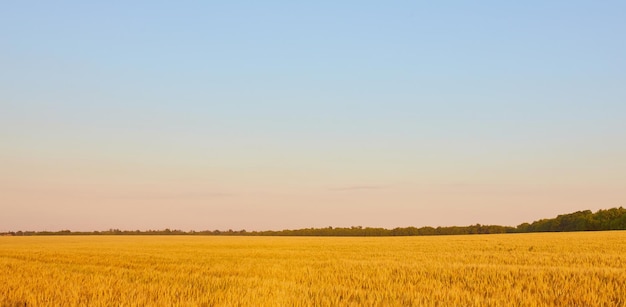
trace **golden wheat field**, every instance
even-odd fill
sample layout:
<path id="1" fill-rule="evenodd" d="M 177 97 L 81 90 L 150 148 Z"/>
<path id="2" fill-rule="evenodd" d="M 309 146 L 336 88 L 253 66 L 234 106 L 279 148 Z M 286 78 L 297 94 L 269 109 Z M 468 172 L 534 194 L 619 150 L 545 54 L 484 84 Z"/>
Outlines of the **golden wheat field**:
<path id="1" fill-rule="evenodd" d="M 343 305 L 392 306 L 422 305 L 427 306 L 623 306 L 626 302 L 626 232 L 602 232 L 448 236 L 430 237 L 377 237 L 373 238 L 319 237 L 213 237 L 191 236 L 71 236 L 45 237 L 0 237 L 0 306 L 339 306 Z"/>

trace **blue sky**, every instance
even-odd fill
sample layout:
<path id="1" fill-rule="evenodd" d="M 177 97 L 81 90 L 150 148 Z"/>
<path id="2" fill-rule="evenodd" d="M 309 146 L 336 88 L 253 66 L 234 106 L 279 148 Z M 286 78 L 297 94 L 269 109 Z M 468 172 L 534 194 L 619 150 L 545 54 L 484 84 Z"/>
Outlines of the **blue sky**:
<path id="1" fill-rule="evenodd" d="M 482 223 L 512 224 L 574 210 L 604 208 L 625 204 L 626 132 L 626 4 L 619 1 L 590 2 L 566 1 L 505 3 L 500 1 L 427 3 L 405 2 L 227 2 L 123 2 L 91 3 L 64 1 L 4 3 L 0 15 L 0 166 L 6 169 L 0 177 L 0 206 L 11 213 L 0 223 L 11 229 L 102 228 L 267 228 L 356 225 L 385 227 Z M 122 218 L 115 214 L 120 206 L 137 213 L 150 209 L 157 213 L 140 221 Z M 191 201 L 181 195 L 193 195 L 193 214 L 176 209 Z M 241 218 L 242 213 L 267 212 L 267 219 Z M 198 219 L 198 212 L 215 218 Z M 345 212 L 343 219 L 328 213 Z M 34 214 L 45 207 L 49 214 Z"/>

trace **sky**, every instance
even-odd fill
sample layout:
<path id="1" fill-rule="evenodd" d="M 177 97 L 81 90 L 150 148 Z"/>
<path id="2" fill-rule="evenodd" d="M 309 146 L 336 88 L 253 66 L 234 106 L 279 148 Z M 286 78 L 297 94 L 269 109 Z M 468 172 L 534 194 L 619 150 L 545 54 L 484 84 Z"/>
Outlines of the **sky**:
<path id="1" fill-rule="evenodd" d="M 514 225 L 576 211 L 626 207 L 626 3 L 622 1 L 307 1 L 10 1 L 0 5 L 0 231 L 35 230 L 179 229 L 184 230 L 273 230 L 332 226 L 407 227 L 483 224 Z"/>

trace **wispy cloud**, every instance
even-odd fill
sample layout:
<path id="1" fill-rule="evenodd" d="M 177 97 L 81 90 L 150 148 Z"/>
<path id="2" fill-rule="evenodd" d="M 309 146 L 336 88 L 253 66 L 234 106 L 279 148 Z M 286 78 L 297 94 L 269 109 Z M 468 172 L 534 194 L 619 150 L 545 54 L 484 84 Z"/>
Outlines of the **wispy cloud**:
<path id="1" fill-rule="evenodd" d="M 374 190 L 383 189 L 387 187 L 388 186 L 380 185 L 353 185 L 355 186 L 351 186 L 337 187 L 329 188 L 330 191 L 335 191 L 339 192 L 344 191 L 367 190 Z"/>

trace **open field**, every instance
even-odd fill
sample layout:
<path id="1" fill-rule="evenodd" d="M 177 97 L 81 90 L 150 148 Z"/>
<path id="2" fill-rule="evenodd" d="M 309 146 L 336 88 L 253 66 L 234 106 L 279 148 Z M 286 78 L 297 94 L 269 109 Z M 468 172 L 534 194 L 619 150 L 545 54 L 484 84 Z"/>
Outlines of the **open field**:
<path id="1" fill-rule="evenodd" d="M 248 305 L 285 306 L 373 305 L 512 306 L 554 305 L 571 306 L 623 306 L 626 302 L 626 231 L 599 232 L 415 237 L 348 238 L 344 237 L 255 237 L 141 236 L 0 237 L 0 306 L 95 306 Z"/>

